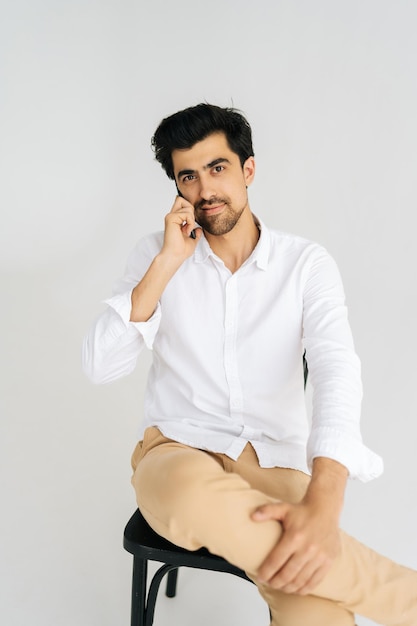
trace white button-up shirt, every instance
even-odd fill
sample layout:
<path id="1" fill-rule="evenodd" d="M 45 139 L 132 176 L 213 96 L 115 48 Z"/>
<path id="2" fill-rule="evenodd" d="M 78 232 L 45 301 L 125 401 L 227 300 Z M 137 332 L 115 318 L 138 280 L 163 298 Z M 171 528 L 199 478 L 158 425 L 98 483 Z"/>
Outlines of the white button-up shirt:
<path id="1" fill-rule="evenodd" d="M 84 342 L 83 359 L 85 372 L 95 383 L 104 383 L 128 374 L 134 369 L 139 354 L 145 345 L 152 350 L 153 360 L 148 379 L 141 433 L 146 426 L 155 425 L 167 437 L 197 448 L 223 453 L 236 460 L 248 441 L 252 444 L 262 467 L 286 467 L 308 472 L 315 457 L 322 456 L 334 459 L 347 467 L 351 476 L 366 481 L 382 473 L 382 460 L 362 443 L 359 423 L 362 390 L 359 359 L 355 353 L 345 305 L 343 288 L 336 264 L 322 247 L 299 237 L 271 230 L 261 223 L 261 234 L 256 248 L 243 265 L 233 274 L 213 252 L 204 236 L 198 243 L 194 254 L 184 262 L 168 284 L 152 317 L 146 322 L 130 322 L 131 293 L 162 246 L 163 233 L 156 233 L 141 240 L 130 255 L 124 278 L 117 284 L 107 309 L 94 324 Z M 305 404 L 302 357 L 305 349 L 313 391 L 312 421 L 310 426 Z"/>

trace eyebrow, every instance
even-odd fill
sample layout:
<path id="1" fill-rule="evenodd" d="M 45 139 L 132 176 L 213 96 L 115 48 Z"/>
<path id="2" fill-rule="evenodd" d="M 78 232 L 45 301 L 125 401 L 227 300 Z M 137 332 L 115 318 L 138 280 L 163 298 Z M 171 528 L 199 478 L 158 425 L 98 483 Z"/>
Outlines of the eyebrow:
<path id="1" fill-rule="evenodd" d="M 212 169 L 210 168 L 214 167 L 219 164 L 224 163 L 230 163 L 229 159 L 221 157 L 212 161 L 203 167 L 203 170 Z M 177 177 L 179 178 L 185 175 L 189 175 L 197 173 L 196 172 L 196 170 L 189 169 L 185 169 L 178 172 Z"/>

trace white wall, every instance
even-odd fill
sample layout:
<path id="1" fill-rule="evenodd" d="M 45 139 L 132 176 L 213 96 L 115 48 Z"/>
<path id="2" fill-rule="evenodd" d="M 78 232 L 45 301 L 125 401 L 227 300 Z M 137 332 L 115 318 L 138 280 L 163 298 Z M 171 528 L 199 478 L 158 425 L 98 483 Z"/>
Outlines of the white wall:
<path id="1" fill-rule="evenodd" d="M 1 476 L 1 622 L 10 626 L 117 626 L 128 623 L 130 559 L 120 546 L 124 524 L 134 507 L 129 462 L 139 418 L 147 357 L 133 376 L 107 387 L 93 387 L 80 372 L 80 345 L 85 332 L 124 266 L 127 253 L 139 236 L 160 227 L 173 198 L 173 187 L 153 159 L 149 140 L 161 117 L 203 100 L 242 108 L 253 125 L 258 174 L 251 192 L 251 206 L 270 226 L 298 233 L 323 243 L 335 255 L 343 275 L 357 348 L 363 364 L 365 390 L 363 430 L 367 444 L 385 457 L 385 476 L 368 485 L 350 485 L 343 526 L 375 548 L 412 567 L 417 568 L 415 445 L 416 441 L 415 356 L 416 253 L 414 236 L 416 203 L 417 87 L 415 70 L 417 3 L 405 0 L 287 0 L 175 1 L 105 0 L 2 0 L 0 19 L 1 207 L 0 250 L 2 309 Z M 198 575 L 184 573 L 180 599 L 161 602 L 156 624 L 238 624 L 268 623 L 252 586 L 208 577 L 209 592 L 230 597 L 230 613 L 223 617 L 212 599 L 207 605 Z"/>

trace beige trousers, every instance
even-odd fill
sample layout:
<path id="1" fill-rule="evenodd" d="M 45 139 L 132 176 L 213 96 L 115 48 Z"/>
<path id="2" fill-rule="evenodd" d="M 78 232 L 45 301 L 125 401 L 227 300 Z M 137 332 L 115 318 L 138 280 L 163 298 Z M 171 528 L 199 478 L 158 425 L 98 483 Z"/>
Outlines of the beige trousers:
<path id="1" fill-rule="evenodd" d="M 271 501 L 282 500 L 295 503 L 303 497 L 309 482 L 309 476 L 296 470 L 277 468 L 260 468 L 253 448 L 249 443 L 236 462 L 225 455 L 201 451 L 165 438 L 156 427 L 146 429 L 143 441 L 138 444 L 132 457 L 133 476 L 132 483 L 136 492 L 138 505 L 150 525 L 161 535 L 177 545 L 193 550 L 204 546 L 247 572 L 253 578 L 260 565 L 279 539 L 282 532 L 280 524 L 273 520 L 260 523 L 251 520 L 251 513 L 259 506 Z M 417 626 L 417 572 L 401 566 L 378 554 L 341 531 L 342 551 L 325 578 L 314 591 L 314 595 L 300 596 L 282 593 L 266 585 L 258 585 L 259 591 L 270 607 L 272 618 L 271 626 L 353 626 L 355 612 L 386 626 Z"/>

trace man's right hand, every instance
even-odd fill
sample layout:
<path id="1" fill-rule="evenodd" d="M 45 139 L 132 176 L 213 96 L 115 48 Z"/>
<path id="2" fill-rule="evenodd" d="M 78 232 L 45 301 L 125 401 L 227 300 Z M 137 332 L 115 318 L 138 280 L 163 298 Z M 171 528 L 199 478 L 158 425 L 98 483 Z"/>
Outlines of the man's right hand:
<path id="1" fill-rule="evenodd" d="M 172 277 L 186 259 L 192 255 L 202 234 L 202 229 L 196 226 L 194 215 L 194 207 L 186 200 L 178 195 L 171 210 L 165 218 L 165 229 L 163 246 L 159 254 L 155 257 L 143 278 L 133 290 L 131 298 L 132 304 L 130 321 L 141 322 L 146 321 L 151 317 L 166 286 Z M 195 228 L 195 238 L 189 236 Z"/>
<path id="2" fill-rule="evenodd" d="M 181 264 L 184 260 L 192 255 L 199 240 L 202 234 L 201 228 L 197 227 L 195 222 L 193 205 L 181 196 L 177 196 L 171 210 L 165 217 L 165 230 L 163 248 L 162 246 L 161 255 L 167 258 L 171 258 L 175 263 Z M 195 239 L 190 236 L 193 230 L 195 230 Z"/>

